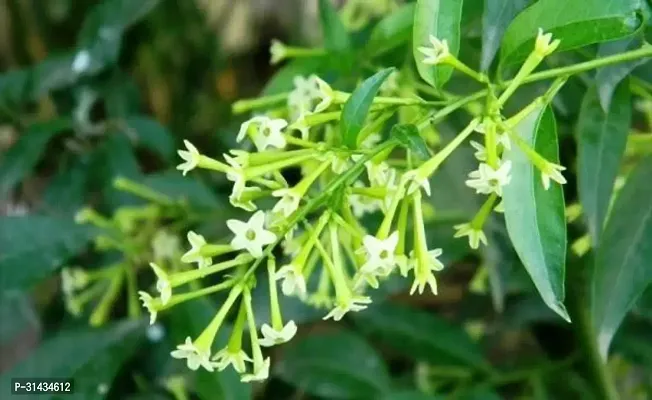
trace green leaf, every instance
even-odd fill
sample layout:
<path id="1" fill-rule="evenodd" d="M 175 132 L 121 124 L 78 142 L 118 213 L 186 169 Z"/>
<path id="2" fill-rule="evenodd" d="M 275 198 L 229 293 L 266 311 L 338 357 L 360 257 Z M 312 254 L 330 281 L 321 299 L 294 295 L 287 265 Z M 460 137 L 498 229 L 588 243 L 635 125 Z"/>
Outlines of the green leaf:
<path id="1" fill-rule="evenodd" d="M 126 136 L 116 131 L 111 131 L 110 135 L 96 152 L 94 161 L 95 165 L 94 171 L 98 175 L 97 179 L 105 198 L 105 203 L 111 208 L 116 208 L 123 205 L 132 204 L 135 202 L 134 197 L 129 194 L 114 188 L 113 183 L 116 178 L 120 176 L 134 180 L 138 180 L 142 174 L 131 143 Z"/>
<path id="2" fill-rule="evenodd" d="M 89 240 L 93 237 L 94 228 L 84 225 L 79 225 L 68 219 L 33 215 L 22 217 L 0 217 L 0 274 L 0 290 L 5 290 L 29 286 L 46 277 L 69 259 L 83 250 Z"/>
<path id="3" fill-rule="evenodd" d="M 649 61 L 649 59 L 641 59 L 600 68 L 595 75 L 595 79 L 601 107 L 606 112 L 609 110 L 611 101 L 615 91 L 620 82 L 624 79 L 637 67 Z M 597 57 L 605 57 L 641 47 L 641 42 L 640 38 L 628 38 L 619 41 L 609 42 L 601 44 L 599 48 Z"/>
<path id="4" fill-rule="evenodd" d="M 484 1 L 484 10 L 482 18 L 482 41 L 481 70 L 487 72 L 500 46 L 500 43 L 509 24 L 517 14 L 523 10 L 528 4 L 530 0 L 504 0 L 500 1 Z"/>
<path id="5" fill-rule="evenodd" d="M 540 173 L 518 146 L 513 145 L 511 150 L 506 151 L 506 159 L 512 161 L 511 176 L 511 183 L 504 188 L 503 197 L 506 224 L 512 244 L 545 303 L 565 320 L 570 320 L 563 302 L 565 296 L 564 287 L 566 248 L 567 247 L 564 198 L 562 188 L 553 182 L 547 192 L 543 187 Z M 558 145 L 555 119 L 551 107 L 532 112 L 514 129 L 527 144 L 550 162 L 558 163 Z"/>
<path id="6" fill-rule="evenodd" d="M 380 400 L 440 400 L 445 398 L 438 396 L 433 396 L 420 392 L 416 390 L 405 390 L 401 391 L 395 391 L 385 394 Z"/>
<path id="7" fill-rule="evenodd" d="M 391 13 L 380 21 L 373 29 L 366 47 L 366 51 L 373 56 L 377 56 L 402 45 L 410 40 L 413 28 L 414 19 L 415 5 L 411 3 L 400 6 L 396 11 Z"/>
<path id="8" fill-rule="evenodd" d="M 158 192 L 178 201 L 182 201 L 196 208 L 211 209 L 215 209 L 226 205 L 225 201 L 217 197 L 206 184 L 196 178 L 188 176 L 183 176 L 176 171 L 167 172 L 147 175 L 140 180 L 140 182 Z"/>
<path id="9" fill-rule="evenodd" d="M 0 199 L 2 199 L 19 183 L 30 173 L 37 164 L 41 157 L 49 141 L 58 134 L 72 127 L 70 119 L 57 119 L 46 122 L 32 125 L 21 134 L 18 140 L 0 159 Z"/>
<path id="10" fill-rule="evenodd" d="M 330 0 L 319 0 L 319 13 L 321 22 L 325 48 L 337 52 L 345 52 L 351 48 L 350 38 L 333 4 Z"/>
<path id="11" fill-rule="evenodd" d="M 394 70 L 394 68 L 387 68 L 378 72 L 364 81 L 352 94 L 343 107 L 340 123 L 340 133 L 344 144 L 350 148 L 356 148 L 357 144 L 357 138 L 363 126 L 372 103 L 380 87 L 385 80 Z"/>
<path id="12" fill-rule="evenodd" d="M 419 134 L 418 128 L 412 124 L 404 124 L 402 125 L 396 125 L 390 130 L 390 135 L 398 140 L 402 146 L 409 150 L 411 150 L 416 157 L 422 160 L 430 159 L 431 155 L 427 145 L 424 140 Z"/>
<path id="13" fill-rule="evenodd" d="M 84 204 L 87 191 L 87 186 L 90 175 L 91 159 L 88 154 L 65 154 L 69 157 L 64 157 L 60 169 L 50 182 L 43 196 L 40 210 L 45 213 L 49 214 L 54 212 L 73 213 L 79 210 Z"/>
<path id="14" fill-rule="evenodd" d="M 5 348 L 10 348 L 13 343 L 18 343 L 23 340 L 25 333 L 33 331 L 39 331 L 41 327 L 39 317 L 36 311 L 32 300 L 28 294 L 20 291 L 15 291 L 4 291 L 0 292 L 0 320 L 5 321 L 11 321 L 11 323 L 0 324 L 0 347 Z"/>
<path id="15" fill-rule="evenodd" d="M 604 1 L 600 0 L 570 1 L 564 0 L 540 0 L 518 15 L 512 22 L 505 33 L 501 49 L 501 64 L 510 65 L 524 60 L 533 49 L 539 27 L 547 33 L 552 33 L 554 39 L 561 39 L 557 52 L 576 48 L 592 44 L 619 39 L 630 35 L 637 31 L 642 25 L 642 17 L 640 13 L 641 2 L 637 0 Z"/>
<path id="16" fill-rule="evenodd" d="M 116 373 L 122 364 L 136 349 L 145 329 L 142 321 L 129 321 L 114 324 L 102 329 L 85 328 L 62 332 L 40 345 L 33 354 L 0 377 L 0 384 L 4 387 L 9 387 L 12 378 L 19 377 L 62 378 L 73 378 L 75 394 L 66 395 L 66 398 L 89 399 L 100 399 L 105 397 L 98 392 L 98 386 L 105 383 L 109 388 Z M 38 396 L 44 399 L 58 398 L 53 395 Z"/>
<path id="17" fill-rule="evenodd" d="M 416 5 L 413 35 L 413 56 L 420 76 L 428 83 L 437 88 L 442 88 L 452 75 L 452 66 L 436 66 L 423 64 L 424 55 L 417 49 L 421 47 L 432 47 L 429 39 L 431 35 L 440 40 L 446 40 L 451 54 L 454 56 L 458 55 L 460 40 L 460 30 L 463 0 L 418 0 Z"/>
<path id="18" fill-rule="evenodd" d="M 610 108 L 605 113 L 600 104 L 599 98 L 595 87 L 589 89 L 584 98 L 577 125 L 578 145 L 578 191 L 584 214 L 593 243 L 598 243 L 602 232 L 605 219 L 610 202 L 614 184 L 625 149 L 631 122 L 631 101 L 628 81 L 623 81 L 616 91 Z"/>
<path id="19" fill-rule="evenodd" d="M 439 366 L 485 368 L 486 364 L 479 348 L 460 327 L 452 325 L 448 322 L 437 317 L 436 315 L 401 305 L 384 302 L 354 315 L 354 321 L 361 330 L 395 349 L 401 353 Z"/>
<path id="20" fill-rule="evenodd" d="M 174 142 L 174 138 L 170 131 L 156 120 L 146 116 L 131 116 L 124 120 L 126 133 L 132 137 L 136 137 L 141 144 L 145 147 L 156 152 L 163 157 L 163 159 L 170 162 L 173 161 L 176 155 L 176 147 Z"/>
<path id="21" fill-rule="evenodd" d="M 314 334 L 301 339 L 295 339 L 288 344 L 283 358 L 277 365 L 276 372 L 281 379 L 293 385 L 298 389 L 314 395 L 329 399 L 378 398 L 387 391 L 390 383 L 387 368 L 383 360 L 372 347 L 360 337 L 351 333 L 341 332 Z"/>
<path id="22" fill-rule="evenodd" d="M 649 181 L 652 174 L 652 157 L 643 159 L 630 175 L 615 201 L 598 247 L 595 268 L 592 280 L 592 313 L 600 351 L 605 358 L 611 341 L 626 314 L 633 306 L 652 280 L 652 269 L 649 264 L 652 257 L 652 188 Z"/>

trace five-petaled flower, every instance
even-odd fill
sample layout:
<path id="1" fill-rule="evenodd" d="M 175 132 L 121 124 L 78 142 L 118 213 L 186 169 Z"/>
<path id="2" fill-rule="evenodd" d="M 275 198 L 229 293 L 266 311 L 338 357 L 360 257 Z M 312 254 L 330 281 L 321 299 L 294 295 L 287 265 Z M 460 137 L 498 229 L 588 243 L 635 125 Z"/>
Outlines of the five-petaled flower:
<path id="1" fill-rule="evenodd" d="M 425 64 L 434 65 L 441 63 L 446 60 L 446 58 L 450 56 L 447 40 L 440 40 L 434 36 L 430 34 L 429 39 L 431 46 L 423 46 L 418 48 L 418 51 L 422 53 L 425 57 L 422 62 Z"/>
<path id="2" fill-rule="evenodd" d="M 188 368 L 194 371 L 198 370 L 200 366 L 210 372 L 213 372 L 216 364 L 210 360 L 210 351 L 205 351 L 196 347 L 190 337 L 186 337 L 185 343 L 177 346 L 177 349 L 171 352 L 171 357 L 178 359 L 186 359 Z"/>
<path id="3" fill-rule="evenodd" d="M 246 222 L 233 219 L 227 220 L 226 224 L 230 230 L 234 233 L 235 237 L 232 239 L 231 244 L 235 250 L 247 250 L 253 257 L 258 258 L 262 257 L 263 253 L 263 247 L 276 241 L 278 237 L 274 233 L 265 229 L 265 213 L 260 209 Z"/>
<path id="4" fill-rule="evenodd" d="M 187 149 L 188 150 L 178 150 L 179 156 L 186 162 L 179 164 L 176 168 L 177 170 L 181 170 L 184 176 L 190 171 L 197 167 L 200 161 L 201 155 L 197 149 L 192 143 L 187 140 L 184 140 L 184 143 Z"/>
<path id="5" fill-rule="evenodd" d="M 268 324 L 263 324 L 261 328 L 261 332 L 263 337 L 259 340 L 260 345 L 264 347 L 270 347 L 276 345 L 282 344 L 288 342 L 293 338 L 297 331 L 297 327 L 294 321 L 290 320 L 280 331 L 274 329 Z"/>

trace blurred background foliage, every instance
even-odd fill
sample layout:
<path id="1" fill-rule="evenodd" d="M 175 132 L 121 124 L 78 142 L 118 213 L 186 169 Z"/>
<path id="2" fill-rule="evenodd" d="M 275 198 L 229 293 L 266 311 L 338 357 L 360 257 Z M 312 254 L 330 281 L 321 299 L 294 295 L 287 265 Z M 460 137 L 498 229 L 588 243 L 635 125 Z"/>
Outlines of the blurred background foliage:
<path id="1" fill-rule="evenodd" d="M 60 293 L 60 279 L 51 273 L 68 264 L 101 266 L 109 260 L 88 248 L 97 232 L 73 221 L 74 213 L 87 204 L 108 216 L 125 205 L 143 204 L 141 199 L 114 187 L 115 178 L 122 176 L 191 205 L 198 217 L 190 223 L 208 236 L 220 236 L 221 221 L 235 213 L 227 203 L 228 184 L 208 174 L 199 173 L 183 178 L 173 168 L 178 162 L 176 150 L 186 138 L 208 155 L 218 155 L 233 146 L 241 118 L 231 115 L 231 103 L 237 99 L 285 90 L 294 75 L 316 73 L 337 75 L 340 88 L 352 88 L 366 67 L 344 60 L 292 62 L 279 70 L 268 63 L 271 38 L 306 46 L 322 43 L 317 0 L 103 0 L 0 0 L 0 214 L 0 374 L 0 390 L 6 394 L 10 377 L 70 376 L 76 379 L 77 398 L 202 399 L 361 399 L 412 400 L 447 398 L 482 399 L 505 398 L 591 398 L 591 386 L 584 374 L 572 330 L 544 306 L 510 245 L 503 225 L 493 220 L 488 233 L 492 245 L 479 254 L 470 254 L 464 242 L 451 239 L 452 225 L 473 214 L 477 202 L 462 185 L 473 159 L 462 152 L 454 155 L 435 184 L 434 206 L 446 217 L 430 222 L 428 235 L 447 251 L 439 296 L 407 297 L 404 281 L 391 282 L 373 296 L 391 298 L 336 325 L 320 322 L 321 314 L 294 299 L 284 299 L 284 314 L 301 324 L 298 338 L 273 352 L 280 354 L 269 381 L 257 386 L 241 385 L 235 373 L 193 373 L 169 357 L 169 351 L 189 333 L 199 333 L 217 308 L 213 300 L 205 299 L 180 306 L 149 329 L 141 320 L 124 320 L 124 304 L 117 303 L 112 320 L 101 328 L 89 328 L 87 319 L 68 315 Z M 609 368 L 615 372 L 622 398 L 649 398 L 652 388 L 652 297 L 648 291 L 618 336 Z M 558 101 L 563 160 L 574 160 L 572 130 L 585 89 L 580 79 L 571 81 Z M 465 1 L 461 59 L 479 65 L 483 0 Z M 353 29 L 355 42 L 368 43 L 372 25 L 403 1 L 370 1 L 378 15 L 360 30 L 354 15 L 343 15 Z M 444 139 L 456 133 L 463 123 L 451 117 L 438 128 Z M 268 312 L 263 284 L 258 303 L 261 316 Z M 538 87 L 521 95 L 523 104 L 541 92 Z"/>

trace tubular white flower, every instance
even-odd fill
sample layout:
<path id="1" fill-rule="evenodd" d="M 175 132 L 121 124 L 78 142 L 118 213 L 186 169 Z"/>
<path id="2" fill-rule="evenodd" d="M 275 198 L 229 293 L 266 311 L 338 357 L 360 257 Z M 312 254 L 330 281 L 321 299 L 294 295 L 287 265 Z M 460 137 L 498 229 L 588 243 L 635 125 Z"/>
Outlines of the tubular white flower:
<path id="1" fill-rule="evenodd" d="M 537 37 L 535 43 L 535 53 L 541 57 L 545 57 L 549 55 L 554 52 L 560 43 L 559 39 L 552 41 L 552 33 L 546 33 L 539 27 Z"/>
<path id="2" fill-rule="evenodd" d="M 276 39 L 272 39 L 270 49 L 270 64 L 273 65 L 277 64 L 282 61 L 287 57 L 287 49 L 284 43 Z"/>
<path id="3" fill-rule="evenodd" d="M 279 269 L 275 274 L 275 280 L 284 280 L 281 284 L 281 289 L 284 295 L 289 296 L 295 295 L 300 298 L 305 298 L 307 294 L 307 285 L 299 266 L 292 264 L 287 264 Z"/>
<path id="4" fill-rule="evenodd" d="M 181 261 L 185 263 L 197 263 L 198 268 L 203 268 L 212 265 L 212 257 L 206 257 L 201 255 L 201 250 L 207 243 L 204 237 L 190 230 L 187 234 L 187 238 L 192 248 L 181 257 Z"/>
<path id="5" fill-rule="evenodd" d="M 156 285 L 156 289 L 160 294 L 161 302 L 164 306 L 168 302 L 172 294 L 172 290 L 171 285 L 168 278 L 167 273 L 156 264 L 152 262 L 148 265 L 150 265 L 158 279 Z"/>
<path id="6" fill-rule="evenodd" d="M 249 374 L 245 374 L 241 376 L 241 382 L 263 381 L 267 379 L 269 375 L 270 363 L 270 358 L 268 357 L 261 362 L 257 364 L 254 361 L 254 368 L 253 372 Z"/>
<path id="7" fill-rule="evenodd" d="M 318 89 L 317 94 L 317 98 L 319 102 L 315 107 L 313 113 L 319 113 L 327 109 L 332 104 L 333 98 L 334 93 L 330 85 L 321 79 L 317 77 L 315 77 Z"/>
<path id="8" fill-rule="evenodd" d="M 229 170 L 226 175 L 227 179 L 234 182 L 234 187 L 233 191 L 236 192 L 240 191 L 244 191 L 245 186 L 246 182 L 246 178 L 243 166 L 234 158 L 227 154 L 223 154 L 224 159 L 229 165 Z"/>
<path id="9" fill-rule="evenodd" d="M 238 134 L 236 137 L 236 142 L 240 143 L 250 132 L 250 128 L 256 128 L 261 124 L 269 118 L 262 116 L 255 116 L 241 124 Z"/>
<path id="10" fill-rule="evenodd" d="M 387 163 L 383 162 L 375 163 L 371 161 L 367 161 L 364 165 L 366 169 L 369 181 L 372 186 L 382 186 L 386 185 L 389 180 L 390 170 L 391 169 Z"/>
<path id="11" fill-rule="evenodd" d="M 410 290 L 411 295 L 418 291 L 419 294 L 422 294 L 426 286 L 429 286 L 432 293 L 437 295 L 437 284 L 434 272 L 443 270 L 444 266 L 439 259 L 442 253 L 442 249 L 435 249 L 427 252 L 426 260 L 421 260 L 417 258 L 413 259 L 414 264 L 413 267 L 415 276 L 413 284 Z"/>
<path id="12" fill-rule="evenodd" d="M 180 247 L 179 240 L 177 236 L 171 234 L 164 230 L 159 230 L 155 235 L 152 241 L 152 248 L 154 255 L 155 259 L 159 260 L 164 259 L 171 259 L 175 258 L 178 252 Z"/>
<path id="13" fill-rule="evenodd" d="M 190 171 L 197 167 L 199 163 L 201 155 L 197 149 L 192 143 L 187 140 L 183 140 L 187 150 L 178 150 L 178 155 L 186 162 L 179 164 L 176 168 L 177 170 L 181 170 L 184 176 Z"/>
<path id="14" fill-rule="evenodd" d="M 290 320 L 280 331 L 275 330 L 268 324 L 263 324 L 261 328 L 261 333 L 263 337 L 259 341 L 260 345 L 264 347 L 270 347 L 276 345 L 282 344 L 290 341 L 295 335 L 297 331 L 297 327 L 294 321 Z"/>
<path id="15" fill-rule="evenodd" d="M 421 61 L 425 64 L 432 65 L 436 65 L 440 63 L 450 56 L 447 40 L 440 40 L 434 36 L 430 34 L 429 39 L 431 46 L 423 46 L 418 48 L 418 51 L 422 53 L 426 57 Z"/>
<path id="16" fill-rule="evenodd" d="M 253 257 L 258 258 L 263 255 L 263 247 L 274 242 L 278 238 L 273 232 L 269 231 L 264 228 L 265 220 L 265 213 L 262 211 L 257 211 L 247 222 L 231 219 L 226 222 L 227 226 L 235 235 L 231 243 L 235 250 L 239 250 L 246 249 Z"/>
<path id="17" fill-rule="evenodd" d="M 509 184 L 511 180 L 511 161 L 509 160 L 503 162 L 496 171 L 492 167 L 485 163 L 480 163 L 478 170 L 473 171 L 468 175 L 470 179 L 464 182 L 467 186 L 476 190 L 476 193 L 487 194 L 495 193 L 499 196 L 502 196 L 502 187 Z"/>
<path id="18" fill-rule="evenodd" d="M 480 242 L 487 246 L 487 239 L 482 229 L 477 229 L 470 224 L 472 223 L 465 223 L 453 226 L 456 231 L 454 238 L 459 238 L 464 236 L 468 236 L 469 246 L 473 249 L 478 249 Z"/>
<path id="19" fill-rule="evenodd" d="M 379 239 L 370 235 L 366 235 L 363 239 L 363 250 L 365 251 L 367 258 L 365 264 L 361 267 L 361 271 L 369 273 L 374 273 L 385 274 L 393 269 L 395 265 L 394 254 L 399 239 L 399 235 L 398 231 L 394 231 L 390 236 L 384 239 Z"/>
<path id="20" fill-rule="evenodd" d="M 487 159 L 487 152 L 485 146 L 475 141 L 471 140 L 470 143 L 472 147 L 476 150 L 474 154 L 474 156 L 478 161 L 485 162 Z"/>
<path id="21" fill-rule="evenodd" d="M 335 306 L 322 320 L 326 320 L 331 318 L 336 321 L 341 320 L 346 313 L 351 311 L 356 312 L 366 309 L 372 301 L 370 297 L 364 296 L 349 296 L 345 302 L 337 300 L 335 302 Z"/>
<path id="22" fill-rule="evenodd" d="M 210 351 L 202 351 L 194 345 L 190 337 L 187 337 L 184 344 L 178 345 L 176 350 L 171 352 L 171 357 L 178 359 L 186 359 L 188 368 L 194 371 L 198 370 L 200 366 L 204 368 L 208 371 L 213 373 L 215 364 L 210 361 Z"/>
<path id="23" fill-rule="evenodd" d="M 294 188 L 285 188 L 283 189 L 279 189 L 272 192 L 272 196 L 281 198 L 274 206 L 271 213 L 281 213 L 284 217 L 288 217 L 298 209 L 302 196 L 302 194 L 297 192 Z"/>
<path id="24" fill-rule="evenodd" d="M 431 188 L 430 183 L 428 177 L 424 177 L 419 174 L 418 170 L 411 170 L 404 174 L 403 178 L 407 183 L 407 190 L 406 194 L 411 195 L 420 189 L 424 189 L 423 190 L 427 196 L 431 196 Z"/>
<path id="25" fill-rule="evenodd" d="M 223 371 L 225 369 L 230 365 L 232 365 L 235 371 L 241 374 L 246 371 L 246 367 L 245 362 L 252 362 L 252 359 L 241 349 L 231 352 L 227 346 L 216 353 L 212 358 L 214 365 L 219 371 Z"/>
<path id="26" fill-rule="evenodd" d="M 235 184 L 229 197 L 230 204 L 234 206 L 245 210 L 251 212 L 255 211 L 257 209 L 256 205 L 252 202 L 251 196 L 261 191 L 260 187 L 254 187 L 256 186 L 249 187 L 242 185 Z"/>
<path id="27" fill-rule="evenodd" d="M 568 183 L 564 177 L 561 172 L 565 170 L 566 168 L 560 165 L 551 162 L 547 162 L 545 166 L 541 171 L 541 177 L 543 186 L 546 191 L 550 188 L 550 181 L 551 179 L 557 182 L 562 185 Z"/>
<path id="28" fill-rule="evenodd" d="M 252 136 L 252 140 L 259 152 L 267 149 L 267 147 L 274 147 L 280 149 L 286 148 L 287 143 L 283 134 L 283 129 L 288 126 L 287 121 L 280 119 L 275 119 L 265 118 L 260 124 L 257 131 Z"/>
<path id="29" fill-rule="evenodd" d="M 150 325 L 153 325 L 156 320 L 158 310 L 155 305 L 155 299 L 150 295 L 146 292 L 140 290 L 138 293 L 140 299 L 144 306 L 147 310 L 150 315 Z"/>
<path id="30" fill-rule="evenodd" d="M 372 133 L 364 139 L 360 145 L 361 149 L 371 149 L 377 145 L 382 139 L 381 135 L 378 133 Z"/>

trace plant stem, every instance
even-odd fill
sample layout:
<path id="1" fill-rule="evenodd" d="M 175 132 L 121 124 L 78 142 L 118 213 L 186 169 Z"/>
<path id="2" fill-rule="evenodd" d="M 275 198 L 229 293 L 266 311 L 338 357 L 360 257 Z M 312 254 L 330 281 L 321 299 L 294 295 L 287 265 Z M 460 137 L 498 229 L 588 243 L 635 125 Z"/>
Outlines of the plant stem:
<path id="1" fill-rule="evenodd" d="M 595 391 L 599 398 L 609 400 L 617 400 L 619 397 L 611 377 L 605 363 L 601 358 L 597 344 L 597 338 L 591 318 L 590 309 L 591 300 L 590 281 L 592 270 L 592 265 L 575 259 L 567 269 L 568 278 L 566 292 L 568 296 L 567 301 L 573 322 L 574 332 L 576 339 L 583 354 L 582 360 L 586 365 L 586 369 L 590 379 L 595 387 Z"/>

